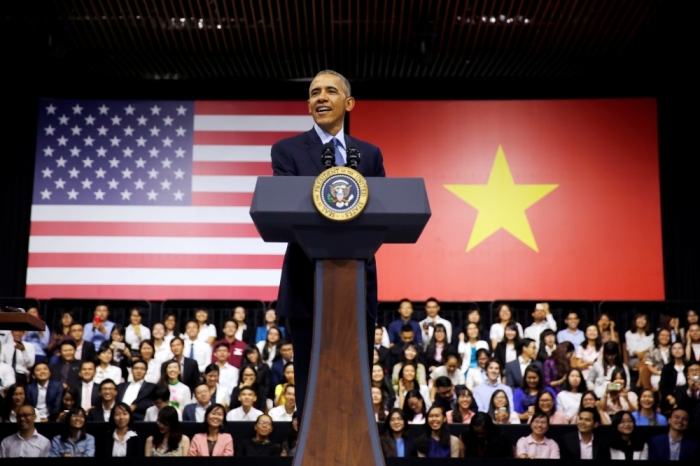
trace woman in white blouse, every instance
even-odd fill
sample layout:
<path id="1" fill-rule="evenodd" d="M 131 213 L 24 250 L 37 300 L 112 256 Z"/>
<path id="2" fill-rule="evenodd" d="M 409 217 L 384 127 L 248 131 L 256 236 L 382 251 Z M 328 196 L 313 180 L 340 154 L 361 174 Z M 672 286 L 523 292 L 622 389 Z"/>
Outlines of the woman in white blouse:
<path id="1" fill-rule="evenodd" d="M 139 349 L 140 359 L 147 364 L 147 372 L 144 378 L 146 382 L 157 384 L 161 376 L 161 362 L 154 359 L 155 350 L 151 340 L 146 340 L 140 343 Z M 134 381 L 130 374 L 129 381 Z"/>
<path id="2" fill-rule="evenodd" d="M 162 386 L 166 386 L 170 392 L 170 396 L 169 405 L 177 409 L 182 414 L 185 407 L 192 402 L 191 392 L 188 386 L 181 382 L 181 372 L 179 362 L 173 360 L 173 361 L 168 362 L 163 374 L 158 384 Z"/>
<path id="3" fill-rule="evenodd" d="M 262 356 L 263 361 L 271 368 L 277 353 L 277 348 L 282 335 L 280 329 L 274 325 L 268 329 L 266 340 L 260 341 L 256 345 Z"/>
<path id="4" fill-rule="evenodd" d="M 209 313 L 207 309 L 201 308 L 197 308 L 195 315 L 195 319 L 199 326 L 199 331 L 197 335 L 197 340 L 207 343 L 211 347 L 217 339 L 217 334 L 216 327 L 212 324 L 209 323 Z"/>
<path id="5" fill-rule="evenodd" d="M 648 350 L 652 348 L 654 341 L 654 335 L 651 330 L 651 326 L 646 315 L 642 314 L 636 314 L 634 321 L 633 328 L 629 330 L 625 333 L 625 343 L 629 359 L 629 367 L 633 370 L 638 370 L 638 364 L 643 364 Z"/>
<path id="6" fill-rule="evenodd" d="M 594 324 L 591 324 L 586 327 L 584 334 L 586 340 L 580 344 L 576 351 L 572 360 L 571 366 L 581 370 L 584 378 L 586 379 L 591 368 L 595 362 L 599 360 L 602 354 L 602 340 L 598 326 Z"/>
<path id="7" fill-rule="evenodd" d="M 587 391 L 586 382 L 580 369 L 572 368 L 567 375 L 562 387 L 562 391 L 557 394 L 557 411 L 564 413 L 569 423 L 571 423 L 578 413 L 581 403 L 582 394 Z"/>
<path id="8" fill-rule="evenodd" d="M 482 340 L 478 340 L 479 334 L 479 327 L 474 323 L 468 323 L 466 330 L 466 336 L 462 333 L 460 333 L 459 338 L 458 353 L 462 356 L 462 363 L 461 372 L 466 375 L 467 371 L 471 368 L 477 368 L 478 366 L 476 352 L 480 349 L 490 350 L 487 342 Z"/>
<path id="9" fill-rule="evenodd" d="M 93 379 L 95 385 L 99 385 L 103 381 L 110 378 L 117 385 L 123 381 L 122 374 L 122 370 L 118 367 L 111 364 L 113 359 L 113 353 L 109 342 L 104 342 L 97 353 L 98 366 L 97 364 L 95 375 Z"/>
<path id="10" fill-rule="evenodd" d="M 523 331 L 521 324 L 513 321 L 512 312 L 508 304 L 505 303 L 500 305 L 498 313 L 498 321 L 491 326 L 489 334 L 492 350 L 495 350 L 497 345 L 503 340 L 505 332 L 506 324 L 513 322 L 517 326 L 518 332 L 518 337 L 522 339 Z"/>
<path id="11" fill-rule="evenodd" d="M 153 326 L 153 347 L 155 352 L 153 358 L 156 361 L 162 363 L 173 358 L 173 354 L 170 348 L 170 342 L 173 337 L 171 336 L 166 336 L 166 332 L 164 324 L 160 323 L 155 323 Z"/>
<path id="12" fill-rule="evenodd" d="M 618 344 L 612 341 L 608 341 L 603 346 L 603 356 L 594 364 L 589 373 L 587 379 L 587 385 L 589 390 L 593 390 L 598 398 L 603 398 L 606 392 L 607 385 L 611 380 L 612 373 L 617 367 L 625 371 L 627 384 L 629 384 L 630 379 L 628 367 L 622 361 Z M 629 385 L 626 386 L 629 390 Z"/>
<path id="13" fill-rule="evenodd" d="M 136 432 L 130 429 L 132 423 L 130 407 L 126 403 L 118 402 L 113 409 L 109 420 L 110 426 L 108 437 L 105 441 L 106 447 L 103 452 L 101 448 L 97 448 L 97 455 L 101 457 L 143 457 L 144 451 L 143 441 L 141 440 Z"/>
<path id="14" fill-rule="evenodd" d="M 142 324 L 142 315 L 138 308 L 133 308 L 130 312 L 130 324 L 125 328 L 126 333 L 125 340 L 132 350 L 138 350 L 139 347 L 142 341 L 147 340 L 151 338 L 151 333 L 150 329 Z"/>

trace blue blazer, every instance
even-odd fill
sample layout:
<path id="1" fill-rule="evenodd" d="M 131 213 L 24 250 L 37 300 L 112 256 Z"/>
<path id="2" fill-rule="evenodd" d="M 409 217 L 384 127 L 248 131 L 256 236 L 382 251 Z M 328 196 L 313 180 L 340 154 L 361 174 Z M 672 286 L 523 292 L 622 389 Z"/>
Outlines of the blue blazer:
<path id="1" fill-rule="evenodd" d="M 289 243 L 283 263 L 276 312 L 278 316 L 296 318 L 307 318 L 313 315 L 314 279 L 314 265 L 297 243 Z M 324 169 L 321 159 L 322 142 L 313 127 L 310 131 L 282 140 L 273 145 L 271 149 L 272 168 L 274 176 L 318 176 Z M 365 177 L 385 177 L 382 154 L 379 148 L 366 142 L 353 138 L 345 134 L 346 146 L 355 145 L 361 152 L 361 161 L 358 166 L 358 171 Z M 376 264 L 374 257 L 367 262 L 367 311 L 371 317 L 376 318 L 378 305 L 377 288 Z"/>
<path id="2" fill-rule="evenodd" d="M 670 460 L 670 451 L 669 438 L 668 434 L 656 435 L 649 440 L 649 460 L 657 460 L 666 461 Z M 681 442 L 679 460 L 696 460 L 698 453 L 698 445 L 690 439 L 684 437 Z"/>
<path id="3" fill-rule="evenodd" d="M 47 389 L 46 402 L 49 413 L 53 413 L 57 411 L 61 405 L 62 397 L 64 389 L 61 382 L 49 379 Z M 38 389 L 37 382 L 34 381 L 28 385 L 27 384 L 26 391 L 27 399 L 30 405 L 36 407 L 38 399 Z"/>
<path id="4" fill-rule="evenodd" d="M 197 402 L 190 404 L 185 406 L 182 416 L 182 422 L 196 422 L 196 408 L 198 404 Z"/>

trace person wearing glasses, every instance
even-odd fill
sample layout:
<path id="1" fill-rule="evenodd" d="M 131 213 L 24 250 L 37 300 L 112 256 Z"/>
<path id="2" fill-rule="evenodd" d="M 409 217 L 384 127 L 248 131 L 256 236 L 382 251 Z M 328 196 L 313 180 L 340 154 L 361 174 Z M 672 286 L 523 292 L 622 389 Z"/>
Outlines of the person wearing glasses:
<path id="1" fill-rule="evenodd" d="M 55 436 L 51 442 L 50 457 L 95 457 L 95 440 L 93 436 L 86 433 L 86 414 L 82 407 L 74 407 L 69 412 L 64 423 L 63 432 L 59 435 Z"/>
<path id="2" fill-rule="evenodd" d="M 6 437 L 0 444 L 0 458 L 26 457 L 49 457 L 51 445 L 50 441 L 45 437 L 38 433 L 35 428 L 35 422 L 37 417 L 34 407 L 27 405 L 23 405 L 18 409 L 16 414 L 19 430 L 17 434 Z"/>
<path id="3" fill-rule="evenodd" d="M 528 436 L 520 438 L 517 442 L 516 447 L 516 457 L 523 459 L 560 459 L 560 451 L 559 446 L 556 441 L 548 438 L 545 435 L 549 427 L 549 418 L 548 414 L 538 410 L 532 416 L 530 423 L 532 433 Z"/>
<path id="4" fill-rule="evenodd" d="M 240 457 L 272 457 L 280 456 L 281 450 L 280 445 L 272 442 L 269 437 L 273 430 L 273 422 L 271 417 L 265 414 L 262 414 L 257 417 L 254 428 L 256 433 L 254 437 L 243 441 L 240 448 L 236 450 L 235 456 Z"/>

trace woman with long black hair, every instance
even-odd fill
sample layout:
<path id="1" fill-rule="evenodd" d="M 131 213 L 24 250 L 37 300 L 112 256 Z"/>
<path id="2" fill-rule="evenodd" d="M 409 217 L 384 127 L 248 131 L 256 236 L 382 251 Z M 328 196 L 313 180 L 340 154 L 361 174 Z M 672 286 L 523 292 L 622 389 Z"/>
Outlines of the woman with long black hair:
<path id="1" fill-rule="evenodd" d="M 166 406 L 158 412 L 157 428 L 156 432 L 151 436 L 147 438 L 145 445 L 145 457 L 181 457 L 188 456 L 190 444 L 189 438 L 182 434 L 177 411 L 173 406 Z"/>
<path id="2" fill-rule="evenodd" d="M 217 404 L 212 404 L 205 410 L 204 420 L 201 425 L 201 432 L 194 435 L 192 439 L 188 456 L 199 456 L 204 457 L 225 456 L 232 457 L 234 453 L 233 440 L 230 434 L 226 433 L 226 411 L 223 405 Z"/>
<path id="3" fill-rule="evenodd" d="M 630 379 L 628 367 L 624 364 L 618 343 L 613 341 L 609 341 L 603 344 L 603 354 L 601 358 L 596 361 L 590 370 L 587 379 L 587 384 L 588 388 L 593 390 L 598 398 L 603 398 L 609 382 L 611 382 L 611 375 L 615 369 L 620 369 L 625 371 L 626 375 L 625 379 L 629 382 Z"/>
<path id="4" fill-rule="evenodd" d="M 408 423 L 402 410 L 398 408 L 392 408 L 384 423 L 384 434 L 380 437 L 380 442 L 384 457 L 410 457 L 415 456 L 415 452 L 414 447 L 415 443 L 413 438 L 408 433 Z"/>
<path id="5" fill-rule="evenodd" d="M 405 396 L 405 402 L 402 409 L 403 409 L 404 417 L 409 424 L 421 424 L 425 423 L 427 409 L 426 408 L 426 401 L 418 390 L 409 390 Z"/>
<path id="6" fill-rule="evenodd" d="M 86 433 L 86 412 L 80 407 L 76 407 L 71 409 L 64 422 L 64 428 L 62 434 L 55 436 L 52 440 L 51 444 L 50 457 L 95 457 L 95 440 L 93 436 Z"/>
<path id="7" fill-rule="evenodd" d="M 463 443 L 466 448 L 464 456 L 468 458 L 513 458 L 513 447 L 505 437 L 501 436 L 499 429 L 493 422 L 492 418 L 488 413 L 478 412 L 472 418 L 469 429 L 463 431 L 462 437 Z"/>
<path id="8" fill-rule="evenodd" d="M 451 410 L 446 413 L 447 421 L 448 423 L 463 424 L 469 424 L 476 411 L 476 405 L 473 399 L 472 392 L 467 387 L 461 386 L 456 388 L 456 395 L 457 403 L 454 410 Z"/>
<path id="9" fill-rule="evenodd" d="M 425 434 L 416 441 L 416 448 L 418 457 L 437 458 L 462 457 L 464 449 L 459 438 L 451 435 L 449 430 L 445 412 L 441 406 L 434 406 L 427 412 L 427 421 L 425 425 L 426 430 Z"/>
<path id="10" fill-rule="evenodd" d="M 661 396 L 661 410 L 665 413 L 669 412 L 676 402 L 673 394 L 677 387 L 685 385 L 687 383 L 685 375 L 686 356 L 683 344 L 679 342 L 675 342 L 671 347 L 671 360 L 662 368 L 659 386 L 659 392 Z"/>
<path id="11" fill-rule="evenodd" d="M 130 406 L 122 402 L 118 402 L 114 406 L 110 415 L 108 435 L 103 440 L 101 444 L 98 444 L 97 453 L 97 457 L 120 457 L 139 458 L 144 456 L 144 445 L 143 438 L 138 435 L 132 428 L 133 418 Z"/>
<path id="12" fill-rule="evenodd" d="M 612 460 L 648 460 L 648 446 L 636 429 L 636 424 L 633 416 L 627 411 L 620 411 L 612 416 L 611 428 L 612 438 L 610 445 L 610 456 Z"/>
<path id="13" fill-rule="evenodd" d="M 256 346 L 251 345 L 247 347 L 243 354 L 243 358 L 241 366 L 241 371 L 244 366 L 248 365 L 252 365 L 256 371 L 257 375 L 257 382 L 261 392 L 266 394 L 266 396 L 271 395 L 273 387 L 270 386 L 271 382 L 271 369 L 265 362 L 259 350 Z M 235 399 L 232 395 L 232 401 Z"/>
<path id="14" fill-rule="evenodd" d="M 427 364 L 429 374 L 436 368 L 444 364 L 446 355 L 450 353 L 456 353 L 456 348 L 449 343 L 446 327 L 442 323 L 437 323 L 434 327 L 432 336 L 425 350 L 425 360 Z"/>

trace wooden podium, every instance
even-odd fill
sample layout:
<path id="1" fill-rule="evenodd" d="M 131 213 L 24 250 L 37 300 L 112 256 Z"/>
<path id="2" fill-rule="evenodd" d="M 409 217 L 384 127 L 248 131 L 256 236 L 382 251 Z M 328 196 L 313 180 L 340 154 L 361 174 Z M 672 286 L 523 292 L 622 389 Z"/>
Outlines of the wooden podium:
<path id="1" fill-rule="evenodd" d="M 359 217 L 347 222 L 336 222 L 325 218 L 314 207 L 311 194 L 315 177 L 260 177 L 257 182 L 250 213 L 263 240 L 267 242 L 296 242 L 315 263 L 314 332 L 310 375 L 297 451 L 293 466 L 384 465 L 371 399 L 371 383 L 366 331 L 366 284 L 365 263 L 385 243 L 416 243 L 431 214 L 423 179 L 368 178 L 369 202 Z M 350 401 L 362 399 L 361 405 Z"/>
<path id="2" fill-rule="evenodd" d="M 0 330 L 25 330 L 32 331 L 30 330 L 44 331 L 46 327 L 46 323 L 29 314 L 17 312 L 0 312 Z"/>

